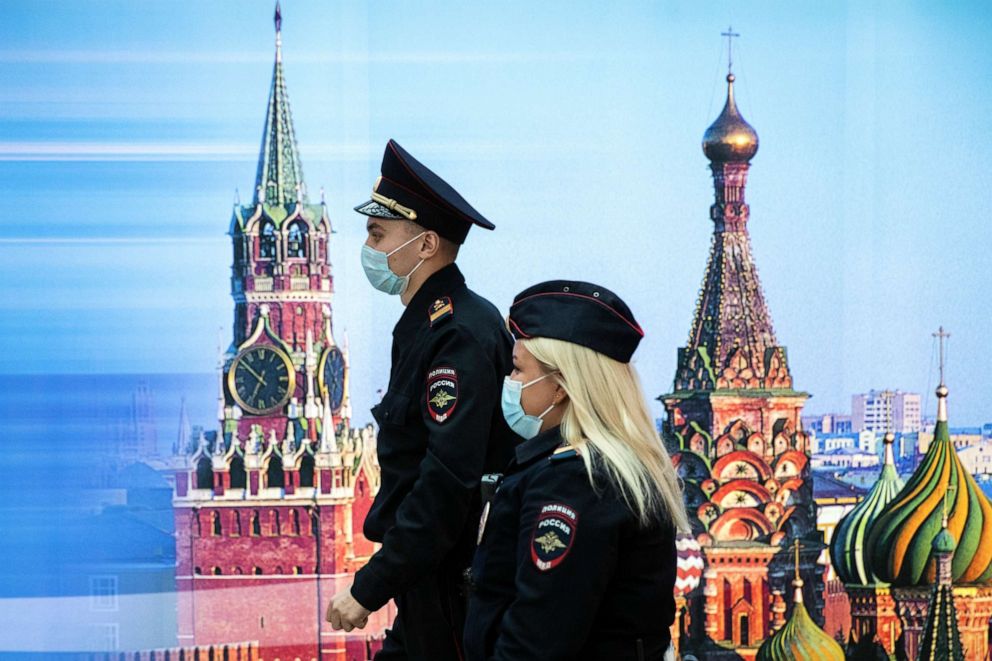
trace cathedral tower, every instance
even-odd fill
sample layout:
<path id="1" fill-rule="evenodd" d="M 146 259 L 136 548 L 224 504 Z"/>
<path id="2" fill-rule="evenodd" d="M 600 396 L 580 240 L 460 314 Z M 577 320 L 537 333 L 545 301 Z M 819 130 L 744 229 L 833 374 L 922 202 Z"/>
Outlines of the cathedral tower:
<path id="1" fill-rule="evenodd" d="M 710 163 L 716 198 L 709 211 L 714 230 L 707 267 L 686 346 L 679 349 L 673 391 L 660 397 L 668 415 L 663 431 L 684 484 L 687 508 L 706 561 L 702 588 L 687 600 L 686 628 L 681 637 L 683 648 L 711 658 L 754 658 L 761 643 L 781 621 L 792 572 L 788 549 L 795 539 L 802 540 L 799 568 L 805 603 L 815 621 L 822 611 L 822 567 L 816 563 L 823 546 L 818 532 L 809 463 L 808 437 L 802 432 L 800 417 L 807 394 L 794 389 L 785 347 L 778 343 L 753 260 L 748 225 L 750 210 L 744 195 L 748 171 L 759 144 L 757 133 L 740 114 L 734 95 L 735 76 L 727 74 L 727 97 L 722 112 L 704 134 L 702 148 Z"/>

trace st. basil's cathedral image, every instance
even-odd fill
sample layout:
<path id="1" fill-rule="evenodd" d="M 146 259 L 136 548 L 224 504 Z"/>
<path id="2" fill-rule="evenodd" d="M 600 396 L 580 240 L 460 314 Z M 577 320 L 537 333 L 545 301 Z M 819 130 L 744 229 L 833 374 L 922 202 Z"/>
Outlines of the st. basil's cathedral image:
<path id="1" fill-rule="evenodd" d="M 686 345 L 678 348 L 672 390 L 658 397 L 667 415 L 659 426 L 681 477 L 693 530 L 680 538 L 673 652 L 680 659 L 987 659 L 989 652 L 989 622 L 992 615 L 992 505 L 960 462 L 948 431 L 948 396 L 942 361 L 935 438 L 913 474 L 903 481 L 895 471 L 890 434 L 878 480 L 868 494 L 843 516 L 828 540 L 819 528 L 810 440 L 800 418 L 808 395 L 794 385 L 786 349 L 776 336 L 752 254 L 746 188 L 748 171 L 759 147 L 758 133 L 740 114 L 734 96 L 735 73 L 728 71 L 724 109 L 703 135 L 703 151 L 710 164 L 716 197 L 708 213 L 714 234 Z M 335 335 L 332 223 L 322 196 L 315 203 L 305 181 L 283 70 L 280 10 L 276 7 L 275 61 L 252 202 L 235 205 L 228 232 L 232 243 L 233 338 L 219 359 L 217 378 L 217 431 L 199 435 L 184 452 L 174 491 L 179 648 L 141 653 L 154 659 L 275 659 L 366 660 L 375 653 L 396 611 L 390 606 L 373 615 L 364 631 L 333 632 L 322 616 L 327 601 L 376 550 L 361 530 L 379 482 L 373 426 L 352 427 L 347 339 Z"/>

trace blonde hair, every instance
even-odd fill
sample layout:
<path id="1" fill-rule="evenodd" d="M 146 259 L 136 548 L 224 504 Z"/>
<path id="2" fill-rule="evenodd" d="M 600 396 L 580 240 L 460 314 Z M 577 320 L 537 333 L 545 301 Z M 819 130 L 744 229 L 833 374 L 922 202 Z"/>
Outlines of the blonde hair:
<path id="1" fill-rule="evenodd" d="M 594 462 L 600 464 L 630 509 L 644 526 L 660 516 L 672 522 L 678 531 L 688 532 L 690 528 L 677 475 L 671 460 L 654 426 L 636 371 L 630 364 L 622 363 L 583 346 L 551 338 L 538 337 L 519 340 L 564 389 L 568 396 L 561 426 L 562 434 L 567 443 L 579 450 L 593 487 L 597 488 L 594 476 Z"/>

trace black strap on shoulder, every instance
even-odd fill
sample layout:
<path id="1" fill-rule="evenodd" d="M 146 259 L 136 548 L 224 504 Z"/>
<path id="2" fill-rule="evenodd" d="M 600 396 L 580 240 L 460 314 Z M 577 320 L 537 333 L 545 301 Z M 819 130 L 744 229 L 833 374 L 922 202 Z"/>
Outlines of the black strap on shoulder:
<path id="1" fill-rule="evenodd" d="M 575 448 L 558 449 L 556 452 L 549 457 L 549 462 L 553 464 L 576 458 L 580 456 L 579 452 Z"/>

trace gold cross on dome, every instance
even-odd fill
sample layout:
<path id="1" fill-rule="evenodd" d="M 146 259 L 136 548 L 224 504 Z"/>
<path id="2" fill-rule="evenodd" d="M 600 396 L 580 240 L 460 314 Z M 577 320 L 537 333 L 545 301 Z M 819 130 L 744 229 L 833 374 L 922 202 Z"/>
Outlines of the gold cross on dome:
<path id="1" fill-rule="evenodd" d="M 732 69 L 732 39 L 736 37 L 740 37 L 740 34 L 734 32 L 731 26 L 728 26 L 727 32 L 722 32 L 721 36 L 727 37 L 728 43 L 728 73 L 730 73 Z"/>
<path id="2" fill-rule="evenodd" d="M 945 344 L 944 340 L 950 337 L 950 333 L 946 332 L 941 325 L 936 333 L 932 333 L 932 336 L 939 339 L 940 347 L 940 358 L 939 362 L 940 376 L 940 385 L 944 385 L 945 352 Z"/>

